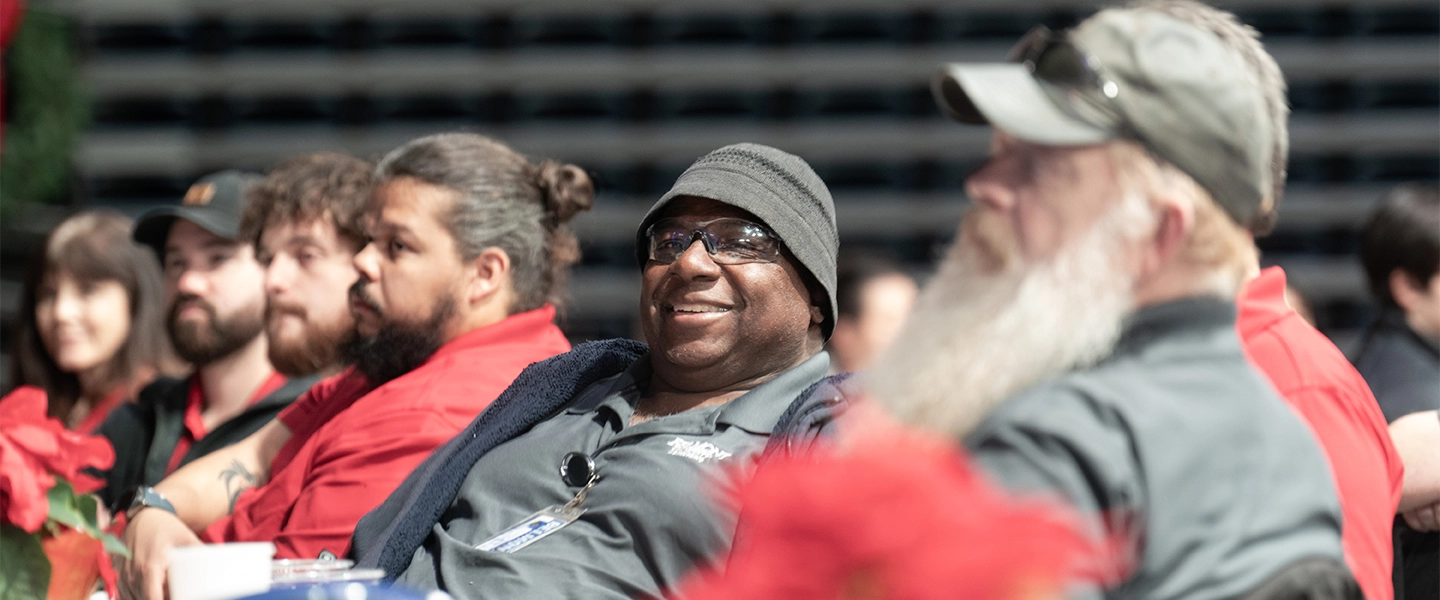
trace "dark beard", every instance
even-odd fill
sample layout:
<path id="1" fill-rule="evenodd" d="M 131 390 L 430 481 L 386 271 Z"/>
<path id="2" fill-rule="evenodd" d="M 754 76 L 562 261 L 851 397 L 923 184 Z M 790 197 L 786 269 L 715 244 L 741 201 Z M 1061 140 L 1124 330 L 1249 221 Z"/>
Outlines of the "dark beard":
<path id="1" fill-rule="evenodd" d="M 442 328 L 455 314 L 455 304 L 452 298 L 443 298 L 436 307 L 431 317 L 420 325 L 386 320 L 375 335 L 366 339 L 356 335 L 341 346 L 341 358 L 350 363 L 376 387 L 414 370 L 444 344 Z"/>
<path id="2" fill-rule="evenodd" d="M 221 321 L 216 315 L 214 307 L 194 296 L 182 296 L 171 306 L 166 322 L 169 335 L 177 354 L 186 361 L 197 366 L 205 365 L 230 355 L 252 341 L 264 331 L 264 316 L 262 311 L 254 311 L 254 315 L 240 312 L 227 321 Z M 192 322 L 176 323 L 177 311 L 188 302 L 198 304 L 209 316 L 208 324 L 199 324 Z"/>

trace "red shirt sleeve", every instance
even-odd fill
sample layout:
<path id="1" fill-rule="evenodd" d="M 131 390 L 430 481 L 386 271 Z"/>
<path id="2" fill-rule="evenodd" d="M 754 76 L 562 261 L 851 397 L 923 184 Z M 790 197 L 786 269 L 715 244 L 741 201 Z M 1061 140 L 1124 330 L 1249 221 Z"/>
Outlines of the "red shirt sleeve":
<path id="1" fill-rule="evenodd" d="M 385 499 L 437 447 L 455 436 L 456 426 L 435 412 L 409 412 L 376 416 L 341 436 L 324 441 L 316 450 L 278 535 L 272 538 L 277 547 L 277 557 L 316 557 L 325 549 L 343 557 L 347 551 L 356 522 Z M 253 531 L 252 519 L 236 519 L 231 515 L 211 525 L 205 532 L 205 539 L 224 540 L 261 539 L 265 532 Z M 237 504 L 236 514 L 265 500 L 253 489 L 246 491 Z M 300 464 L 295 464 L 296 469 L 282 473 L 281 477 L 299 477 Z M 288 488 L 295 482 L 273 482 Z"/>

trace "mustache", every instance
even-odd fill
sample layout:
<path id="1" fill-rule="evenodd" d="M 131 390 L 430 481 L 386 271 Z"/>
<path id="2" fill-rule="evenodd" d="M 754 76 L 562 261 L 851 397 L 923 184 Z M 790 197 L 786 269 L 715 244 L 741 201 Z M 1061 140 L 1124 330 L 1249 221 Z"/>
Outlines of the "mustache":
<path id="1" fill-rule="evenodd" d="M 368 292 L 365 287 L 366 282 L 362 280 L 357 280 L 349 289 L 348 296 L 351 303 L 360 304 L 379 314 L 383 312 L 378 303 Z"/>
<path id="2" fill-rule="evenodd" d="M 170 309 L 169 314 L 170 320 L 174 320 L 180 311 L 191 306 L 198 306 L 208 314 L 212 320 L 216 317 L 216 312 L 213 306 L 199 297 L 191 294 L 182 294 L 176 298 Z"/>
<path id="3" fill-rule="evenodd" d="M 308 312 L 304 305 L 299 304 L 281 303 L 271 302 L 266 305 L 265 313 L 267 320 L 282 315 L 293 315 L 303 317 L 307 316 Z"/>

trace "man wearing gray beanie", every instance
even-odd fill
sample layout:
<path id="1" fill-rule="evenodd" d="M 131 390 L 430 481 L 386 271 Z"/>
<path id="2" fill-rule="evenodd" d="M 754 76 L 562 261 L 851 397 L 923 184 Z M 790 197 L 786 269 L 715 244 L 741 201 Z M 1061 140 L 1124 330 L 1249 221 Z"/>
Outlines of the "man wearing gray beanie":
<path id="1" fill-rule="evenodd" d="M 822 348 L 834 324 L 837 234 L 832 200 L 825 185 L 801 158 L 766 146 L 738 143 L 700 157 L 647 213 L 637 229 L 637 258 L 643 272 L 638 314 L 648 345 L 628 340 L 595 341 L 530 367 L 457 438 L 439 450 L 356 528 L 351 549 L 360 566 L 380 568 L 400 583 L 424 589 L 444 589 L 457 598 L 625 598 L 661 596 L 694 566 L 726 551 L 735 530 L 736 515 L 716 504 L 718 494 L 709 486 L 772 445 L 802 449 L 846 403 L 845 377 L 826 378 L 829 358 Z"/>

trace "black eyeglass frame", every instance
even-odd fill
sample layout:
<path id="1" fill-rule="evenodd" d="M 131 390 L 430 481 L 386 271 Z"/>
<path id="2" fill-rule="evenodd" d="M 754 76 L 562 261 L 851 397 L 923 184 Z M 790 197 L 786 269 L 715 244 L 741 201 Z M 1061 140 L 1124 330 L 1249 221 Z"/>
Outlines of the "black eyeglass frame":
<path id="1" fill-rule="evenodd" d="M 765 225 L 746 219 L 735 217 L 724 217 L 686 224 L 679 219 L 673 217 L 658 220 L 646 229 L 647 259 L 662 264 L 671 264 L 687 251 L 698 239 L 714 263 L 725 265 L 744 264 L 760 262 L 777 262 L 782 255 L 783 242 L 775 232 Z M 761 255 L 756 257 L 738 259 L 721 254 L 718 236 L 706 229 L 710 226 L 722 222 L 737 222 L 759 229 L 771 243 L 770 247 L 758 249 Z M 657 245 L 655 238 L 656 228 L 671 223 L 678 223 L 683 225 L 682 229 L 689 231 L 686 243 L 672 259 L 664 260 L 656 257 Z"/>

